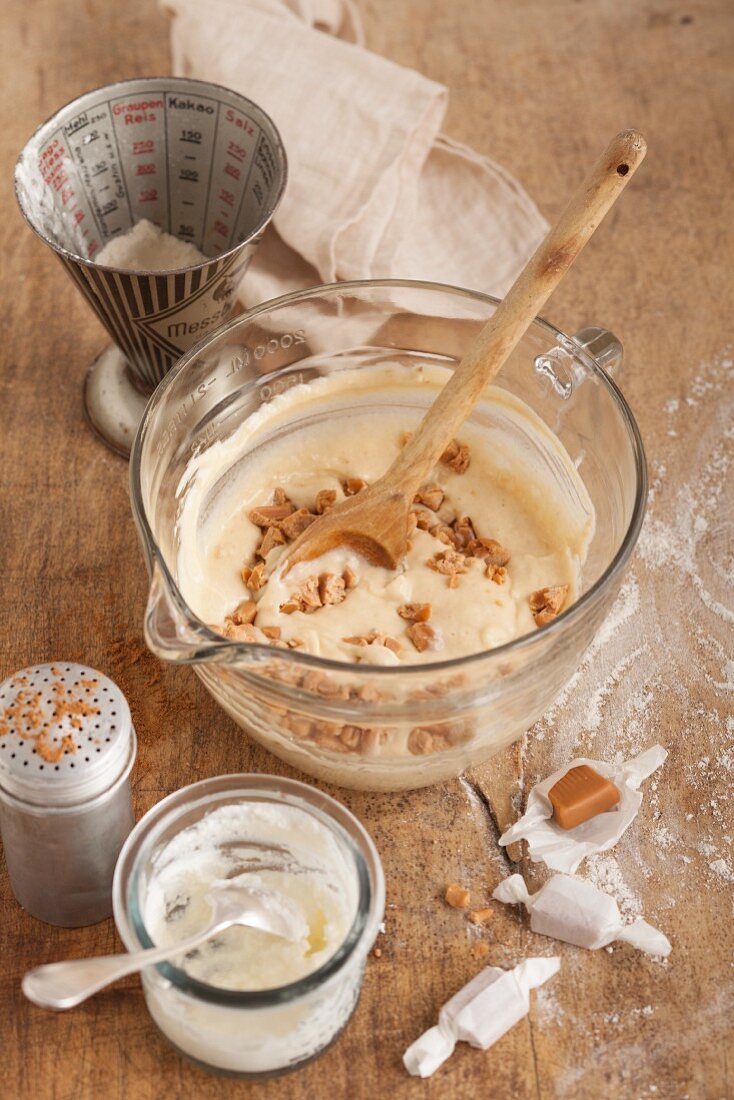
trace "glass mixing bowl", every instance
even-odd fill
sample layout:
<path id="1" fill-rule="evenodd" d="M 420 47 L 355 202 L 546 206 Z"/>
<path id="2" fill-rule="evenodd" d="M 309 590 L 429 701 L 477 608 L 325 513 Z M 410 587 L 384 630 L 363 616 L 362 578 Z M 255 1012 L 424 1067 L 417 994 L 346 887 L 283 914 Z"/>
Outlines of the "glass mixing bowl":
<path id="1" fill-rule="evenodd" d="M 334 371 L 357 371 L 387 362 L 410 368 L 421 362 L 454 367 L 498 303 L 491 297 L 448 286 L 393 280 L 327 285 L 264 303 L 198 343 L 160 383 L 146 410 L 131 455 L 131 496 L 151 578 L 144 628 L 147 645 L 163 660 L 192 665 L 218 703 L 248 734 L 300 770 L 347 787 L 388 790 L 419 787 L 457 775 L 523 735 L 570 679 L 616 596 L 644 517 L 647 473 L 640 434 L 627 403 L 605 369 L 621 361 L 620 343 L 603 329 L 586 329 L 571 339 L 543 320 L 536 320 L 494 383 L 519 398 L 554 431 L 579 472 L 596 512 L 596 526 L 582 573 L 580 598 L 554 621 L 530 634 L 490 651 L 419 666 L 346 665 L 299 652 L 225 640 L 194 615 L 176 584 L 180 483 L 190 457 L 229 436 L 255 410 L 292 386 Z M 480 404 L 471 421 L 485 432 L 507 437 L 518 430 Z M 296 429 L 296 414 L 282 432 Z M 532 449 L 532 438 L 513 442 Z"/>

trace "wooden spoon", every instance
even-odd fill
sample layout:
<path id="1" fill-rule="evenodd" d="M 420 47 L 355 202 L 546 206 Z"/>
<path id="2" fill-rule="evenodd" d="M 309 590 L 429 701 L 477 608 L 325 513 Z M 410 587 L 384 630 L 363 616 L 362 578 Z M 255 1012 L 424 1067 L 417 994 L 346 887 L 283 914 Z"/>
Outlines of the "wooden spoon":
<path id="1" fill-rule="evenodd" d="M 615 137 L 570 200 L 557 221 L 486 324 L 422 420 L 420 426 L 388 471 L 376 483 L 341 502 L 315 521 L 290 545 L 284 564 L 284 574 L 299 562 L 311 560 L 339 546 L 348 546 L 376 565 L 394 570 L 406 552 L 408 515 L 416 494 L 490 382 L 494 378 L 645 157 L 646 142 L 640 133 L 628 129 Z"/>

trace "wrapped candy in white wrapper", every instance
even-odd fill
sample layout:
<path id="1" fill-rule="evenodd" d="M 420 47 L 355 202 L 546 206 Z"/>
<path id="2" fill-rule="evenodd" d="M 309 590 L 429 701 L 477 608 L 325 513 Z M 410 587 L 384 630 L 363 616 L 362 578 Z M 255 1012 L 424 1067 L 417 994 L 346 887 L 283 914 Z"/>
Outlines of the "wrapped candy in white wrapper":
<path id="1" fill-rule="evenodd" d="M 457 1041 L 464 1041 L 479 1049 L 486 1050 L 529 1012 L 529 991 L 543 984 L 560 969 L 559 957 L 545 958 L 528 958 L 509 972 L 495 967 L 487 967 L 481 971 L 443 1006 L 439 1014 L 439 1024 L 427 1031 L 407 1049 L 403 1057 L 404 1064 L 409 1073 L 415 1076 L 428 1077 L 452 1054 Z"/>
<path id="2" fill-rule="evenodd" d="M 544 862 L 553 870 L 573 874 L 586 856 L 609 849 L 618 841 L 637 815 L 642 799 L 640 784 L 662 764 L 668 753 L 659 745 L 655 745 L 631 760 L 620 764 L 613 764 L 581 758 L 575 760 L 533 787 L 529 795 L 526 813 L 500 837 L 499 844 L 505 846 L 523 839 L 528 841 L 530 859 L 534 862 Z M 620 792 L 620 801 L 614 809 L 601 814 L 569 830 L 563 829 L 552 819 L 553 807 L 547 793 L 570 769 L 581 765 L 587 765 L 612 782 Z"/>
<path id="3" fill-rule="evenodd" d="M 671 944 L 665 935 L 642 919 L 626 925 L 614 899 L 585 880 L 561 874 L 554 876 L 531 896 L 521 875 L 515 874 L 504 880 L 493 892 L 493 898 L 506 903 L 523 903 L 530 914 L 530 927 L 535 932 L 582 947 L 592 949 L 601 948 L 616 940 L 624 941 L 649 954 L 667 956 L 671 950 Z"/>

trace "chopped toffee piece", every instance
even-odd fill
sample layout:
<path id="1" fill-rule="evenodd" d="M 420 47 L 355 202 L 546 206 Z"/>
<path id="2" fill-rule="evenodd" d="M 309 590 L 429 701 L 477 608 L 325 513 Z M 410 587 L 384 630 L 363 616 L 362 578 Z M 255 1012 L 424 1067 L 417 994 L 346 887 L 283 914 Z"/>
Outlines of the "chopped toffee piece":
<path id="1" fill-rule="evenodd" d="M 561 611 L 569 591 L 569 584 L 564 584 L 540 589 L 531 594 L 529 598 L 529 603 L 536 625 L 542 626 L 553 620 Z"/>
<path id="2" fill-rule="evenodd" d="M 478 942 L 472 946 L 472 957 L 477 960 L 486 957 L 489 953 L 489 945 L 485 942 Z"/>
<path id="3" fill-rule="evenodd" d="M 272 526 L 279 525 L 281 521 L 293 513 L 295 509 L 291 503 L 278 504 L 261 506 L 253 509 L 248 513 L 248 519 L 255 525 L 264 529 Z"/>
<path id="4" fill-rule="evenodd" d="M 247 599 L 241 602 L 228 618 L 236 625 L 252 624 L 257 614 L 257 605 L 253 600 Z"/>
<path id="5" fill-rule="evenodd" d="M 429 530 L 434 524 L 435 517 L 430 512 L 422 511 L 416 511 L 413 513 L 416 517 L 416 525 L 419 530 Z"/>
<path id="6" fill-rule="evenodd" d="M 419 727 L 415 727 L 411 732 L 409 736 L 407 746 L 412 755 L 427 755 L 437 750 L 434 737 L 429 730 Z"/>
<path id="7" fill-rule="evenodd" d="M 315 500 L 314 511 L 320 515 L 325 513 L 335 504 L 337 495 L 336 490 L 325 489 L 318 492 Z"/>
<path id="8" fill-rule="evenodd" d="M 435 571 L 444 575 L 448 575 L 467 572 L 466 560 L 464 555 L 452 549 L 449 549 L 436 555 L 427 562 L 428 566 Z"/>
<path id="9" fill-rule="evenodd" d="M 290 500 L 285 490 L 281 487 L 276 487 L 273 494 L 273 503 L 276 505 L 291 504 Z"/>
<path id="10" fill-rule="evenodd" d="M 430 534 L 445 544 L 450 546 L 459 551 L 463 549 L 461 538 L 452 525 L 440 523 L 430 528 Z"/>
<path id="11" fill-rule="evenodd" d="M 344 570 L 342 576 L 347 589 L 351 589 L 355 587 L 357 583 L 357 577 L 353 570 L 348 565 Z"/>
<path id="12" fill-rule="evenodd" d="M 357 689 L 357 697 L 366 702 L 375 702 L 381 700 L 381 693 L 374 685 L 366 684 Z"/>
<path id="13" fill-rule="evenodd" d="M 367 487 L 367 483 L 363 478 L 347 478 L 343 485 L 343 490 L 346 496 L 352 496 L 357 494 Z"/>
<path id="14" fill-rule="evenodd" d="M 280 611 L 286 614 L 291 614 L 296 611 L 310 613 L 324 606 L 339 604 L 346 598 L 347 586 L 344 577 L 336 574 L 323 574 L 319 576 L 311 576 L 302 584 L 299 590 L 291 594 L 288 600 L 280 605 Z"/>
<path id="15" fill-rule="evenodd" d="M 280 604 L 279 611 L 284 614 L 291 614 L 297 611 L 301 610 L 299 599 L 295 596 L 291 596 L 289 599 Z"/>
<path id="16" fill-rule="evenodd" d="M 362 737 L 362 731 L 360 727 L 347 725 L 342 728 L 339 738 L 348 748 L 357 750 L 360 746 Z"/>
<path id="17" fill-rule="evenodd" d="M 416 650 L 420 652 L 424 651 L 432 646 L 436 636 L 435 630 L 426 622 L 419 621 L 414 623 L 407 629 L 407 633 Z"/>
<path id="18" fill-rule="evenodd" d="M 242 642 L 258 642 L 258 633 L 256 628 L 250 624 L 244 624 L 238 625 L 229 620 L 224 626 L 223 631 L 224 636 L 231 640 Z"/>
<path id="19" fill-rule="evenodd" d="M 318 576 L 310 576 L 302 585 L 298 593 L 298 597 L 300 604 L 300 609 L 306 613 L 311 613 L 322 606 L 322 602 L 319 589 L 320 589 L 319 580 Z"/>
<path id="20" fill-rule="evenodd" d="M 471 896 L 469 890 L 455 883 L 449 885 L 445 892 L 444 899 L 450 907 L 463 909 L 468 908 Z"/>
<path id="21" fill-rule="evenodd" d="M 430 619 L 432 612 L 432 605 L 429 603 L 411 603 L 402 605 L 397 609 L 400 616 L 404 619 L 414 622 L 425 622 Z"/>
<path id="22" fill-rule="evenodd" d="M 469 542 L 467 553 L 472 556 L 479 558 L 497 566 L 506 566 L 510 560 L 510 554 L 496 540 L 488 538 L 475 538 Z"/>
<path id="23" fill-rule="evenodd" d="M 476 540 L 476 532 L 469 516 L 463 516 L 456 519 L 453 524 L 453 528 L 457 542 L 456 548 L 464 551 L 472 542 Z"/>
<path id="24" fill-rule="evenodd" d="M 438 511 L 444 499 L 444 491 L 439 485 L 432 483 L 420 489 L 416 494 L 414 498 L 414 503 L 423 505 L 433 511 Z"/>
<path id="25" fill-rule="evenodd" d="M 490 908 L 483 908 L 481 909 L 473 910 L 468 913 L 468 920 L 473 924 L 478 925 L 482 924 L 493 917 L 494 913 L 494 910 Z"/>
<path id="26" fill-rule="evenodd" d="M 292 593 L 288 600 L 281 604 L 279 610 L 285 614 L 291 614 L 297 611 L 309 614 L 323 606 L 319 590 L 319 576 L 310 576 L 296 592 Z"/>
<path id="27" fill-rule="evenodd" d="M 571 769 L 548 790 L 548 797 L 553 807 L 553 819 L 563 829 L 572 829 L 600 814 L 611 810 L 619 803 L 620 793 L 616 786 L 588 765 L 579 765 Z"/>
<path id="28" fill-rule="evenodd" d="M 292 540 L 298 537 L 317 517 L 311 513 L 305 508 L 300 508 L 281 521 L 279 525 L 280 529 L 288 540 Z"/>
<path id="29" fill-rule="evenodd" d="M 319 586 L 318 590 L 321 601 L 323 605 L 333 605 L 341 603 L 346 598 L 346 585 L 343 577 L 335 574 L 322 574 L 319 579 Z"/>
<path id="30" fill-rule="evenodd" d="M 503 584 L 507 576 L 507 569 L 503 566 L 499 566 L 487 561 L 485 571 L 485 575 L 496 584 Z"/>
<path id="31" fill-rule="evenodd" d="M 263 559 L 265 559 L 270 551 L 275 547 L 286 543 L 286 538 L 280 529 L 275 526 L 270 526 L 265 531 L 264 536 L 260 545 L 257 549 L 257 555 Z"/>
<path id="32" fill-rule="evenodd" d="M 281 633 L 281 628 L 276 626 L 264 626 L 261 628 L 263 634 L 270 639 L 276 640 L 280 639 Z"/>
<path id="33" fill-rule="evenodd" d="M 264 577 L 265 563 L 261 561 L 249 571 L 247 578 L 245 578 L 245 570 L 243 569 L 242 575 L 246 585 L 251 591 L 255 592 L 262 588 L 266 582 Z"/>
<path id="34" fill-rule="evenodd" d="M 289 715 L 286 719 L 287 728 L 296 736 L 302 738 L 306 738 L 311 735 L 313 727 L 311 720 L 294 715 Z"/>
<path id="35" fill-rule="evenodd" d="M 464 473 L 468 467 L 470 462 L 470 454 L 468 446 L 453 439 L 441 456 L 441 462 L 449 467 L 457 473 Z"/>

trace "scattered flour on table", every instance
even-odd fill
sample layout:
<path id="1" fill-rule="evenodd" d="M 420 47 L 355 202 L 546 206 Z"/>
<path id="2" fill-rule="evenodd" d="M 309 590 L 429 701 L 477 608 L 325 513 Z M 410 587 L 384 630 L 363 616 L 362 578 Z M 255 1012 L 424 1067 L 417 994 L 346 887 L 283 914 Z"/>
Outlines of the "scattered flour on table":
<path id="1" fill-rule="evenodd" d="M 459 782 L 473 811 L 484 819 L 486 814 L 486 810 L 484 804 L 473 786 L 465 776 L 461 775 L 459 778 Z"/>
<path id="2" fill-rule="evenodd" d="M 600 853 L 587 858 L 583 867 L 584 876 L 597 888 L 615 897 L 623 916 L 629 921 L 633 920 L 643 915 L 643 909 L 642 902 L 639 896 L 628 884 L 615 857 L 608 853 Z"/>
<path id="3" fill-rule="evenodd" d="M 713 872 L 726 883 L 734 883 L 734 871 L 729 863 L 721 857 L 709 863 L 709 869 Z"/>
<path id="4" fill-rule="evenodd" d="M 655 910 L 676 903 L 653 884 L 657 860 L 670 887 L 680 898 L 690 889 L 688 875 L 702 875 L 715 890 L 733 882 L 731 846 L 722 836 L 734 831 L 730 806 L 734 797 L 734 718 L 731 714 L 734 673 L 732 642 L 734 615 L 734 374 L 730 348 L 700 365 L 689 385 L 663 403 L 663 430 L 647 438 L 650 476 L 648 511 L 636 553 L 616 602 L 572 679 L 524 744 L 528 786 L 578 755 L 620 762 L 659 741 L 671 753 L 660 776 L 646 782 L 643 813 L 652 829 L 630 829 L 612 857 L 607 852 L 585 862 L 579 872 L 615 896 L 624 915 L 654 919 Z M 694 732 L 696 745 L 711 745 L 710 756 L 694 757 L 689 746 Z M 685 810 L 695 805 L 695 814 L 685 814 L 680 791 L 685 785 Z"/>
<path id="5" fill-rule="evenodd" d="M 642 916 L 671 935 L 674 950 L 669 960 L 646 960 L 649 1002 L 629 1008 L 614 985 L 599 984 L 600 1005 L 579 1004 L 572 993 L 574 974 L 593 965 L 602 976 L 607 957 L 629 948 L 609 946 L 592 961 L 575 950 L 563 953 L 568 983 L 535 991 L 533 1014 L 540 1028 L 567 1027 L 594 1040 L 595 1058 L 562 1071 L 552 1085 L 558 1098 L 598 1090 L 597 1070 L 608 1054 L 628 1068 L 629 1096 L 660 1097 L 665 1089 L 640 1079 L 640 1069 L 650 1061 L 646 1039 L 658 1027 L 655 991 L 674 977 L 677 954 L 691 934 L 680 908 L 681 900 L 705 896 L 707 909 L 718 914 L 733 892 L 734 873 L 732 805 L 734 801 L 734 652 L 734 395 L 732 358 L 728 350 L 700 367 L 691 382 L 662 404 L 663 429 L 646 433 L 643 408 L 638 409 L 648 448 L 651 479 L 648 512 L 638 547 L 617 599 L 574 676 L 524 742 L 522 754 L 527 788 L 579 755 L 618 763 L 659 742 L 670 752 L 662 769 L 644 783 L 641 816 L 613 850 L 587 858 L 578 873 L 615 898 L 627 922 Z M 725 1034 L 734 1000 L 725 984 L 714 998 L 706 997 L 697 1004 L 684 1039 L 686 1045 Z M 469 785 L 465 794 L 477 813 L 485 809 Z M 517 789 L 518 815 L 524 808 L 523 791 Z M 551 874 L 533 864 L 533 878 Z M 694 1100 L 686 1093 L 677 1100 Z"/>
<path id="6" fill-rule="evenodd" d="M 648 1018 L 654 1014 L 654 1008 L 651 1004 L 643 1007 L 628 1009 L 622 1012 L 609 1013 L 604 1015 L 603 1018 L 605 1023 L 618 1024 L 625 1022 L 637 1020 L 641 1018 Z"/>
<path id="7" fill-rule="evenodd" d="M 555 1026 L 564 1026 L 566 1019 L 566 1011 L 559 1003 L 553 990 L 547 986 L 541 986 L 534 992 L 534 1017 L 542 1027 Z"/>

